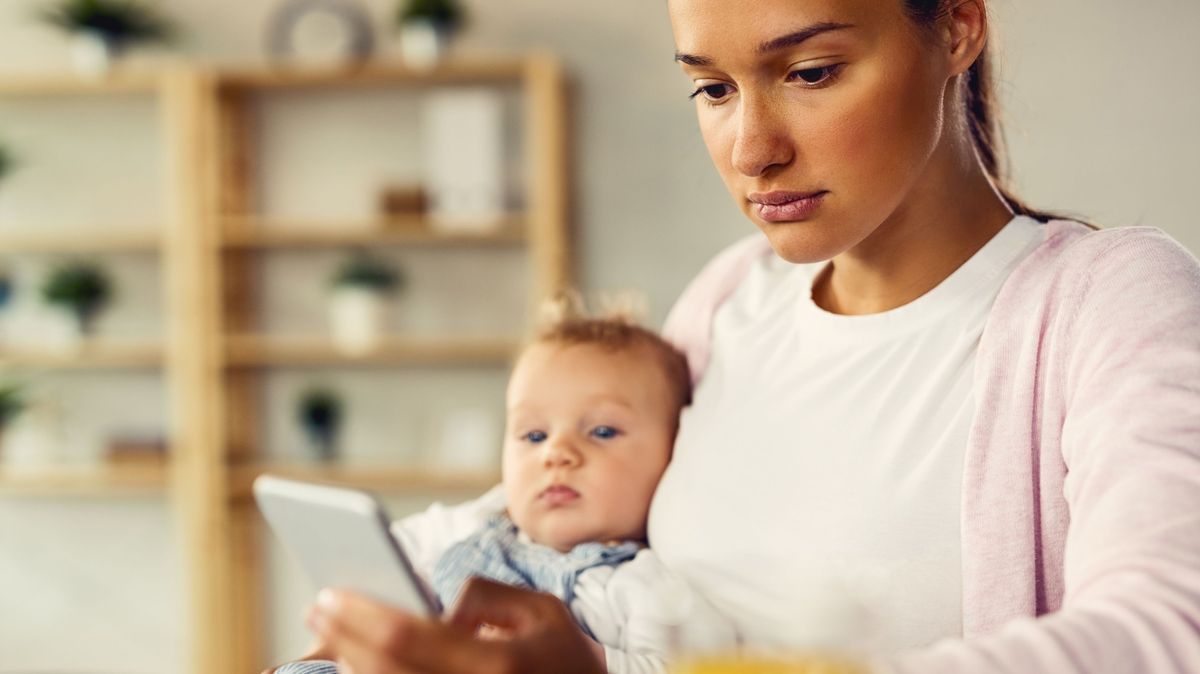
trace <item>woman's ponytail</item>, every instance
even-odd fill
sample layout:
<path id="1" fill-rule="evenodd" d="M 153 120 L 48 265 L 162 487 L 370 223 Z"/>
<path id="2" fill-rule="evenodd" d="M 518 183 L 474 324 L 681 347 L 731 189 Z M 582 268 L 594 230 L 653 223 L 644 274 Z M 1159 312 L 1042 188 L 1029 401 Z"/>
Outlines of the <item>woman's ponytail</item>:
<path id="1" fill-rule="evenodd" d="M 973 144 L 982 165 L 1001 196 L 1014 213 L 1030 217 L 1042 222 L 1058 219 L 1077 219 L 1031 208 L 1013 193 L 1008 185 L 1008 168 L 1004 151 L 1004 144 L 998 114 L 991 59 L 989 48 L 985 47 L 964 78 L 964 97 L 966 117 Z M 948 10 L 947 0 L 904 0 L 907 13 L 917 25 L 926 28 L 933 28 Z"/>

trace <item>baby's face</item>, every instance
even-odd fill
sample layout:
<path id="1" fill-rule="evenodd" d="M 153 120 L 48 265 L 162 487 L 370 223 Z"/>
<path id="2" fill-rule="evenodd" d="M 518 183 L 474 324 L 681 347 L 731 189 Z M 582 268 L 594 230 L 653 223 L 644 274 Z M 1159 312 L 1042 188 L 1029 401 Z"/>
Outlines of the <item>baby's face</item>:
<path id="1" fill-rule="evenodd" d="M 527 350 L 516 364 L 507 393 L 507 423 L 503 462 L 503 476 L 510 515 L 516 525 L 536 542 L 563 551 L 586 541 L 644 539 L 648 507 L 658 482 L 669 460 L 679 413 L 663 370 L 647 347 L 613 352 L 591 345 L 538 344 Z"/>

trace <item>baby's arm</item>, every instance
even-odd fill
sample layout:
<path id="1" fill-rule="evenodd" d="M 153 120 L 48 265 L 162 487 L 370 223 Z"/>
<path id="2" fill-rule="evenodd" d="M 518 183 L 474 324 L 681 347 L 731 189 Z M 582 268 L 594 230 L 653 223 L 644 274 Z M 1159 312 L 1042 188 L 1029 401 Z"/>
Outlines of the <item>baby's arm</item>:
<path id="1" fill-rule="evenodd" d="M 647 674 L 664 672 L 671 659 L 676 639 L 682 637 L 685 643 L 700 643 L 716 652 L 735 650 L 739 642 L 732 624 L 685 582 L 669 571 L 650 550 L 643 550 L 632 560 L 616 568 L 597 569 L 583 574 L 576 585 L 576 597 L 571 607 L 578 620 L 586 626 L 603 646 L 608 671 L 613 674 Z"/>

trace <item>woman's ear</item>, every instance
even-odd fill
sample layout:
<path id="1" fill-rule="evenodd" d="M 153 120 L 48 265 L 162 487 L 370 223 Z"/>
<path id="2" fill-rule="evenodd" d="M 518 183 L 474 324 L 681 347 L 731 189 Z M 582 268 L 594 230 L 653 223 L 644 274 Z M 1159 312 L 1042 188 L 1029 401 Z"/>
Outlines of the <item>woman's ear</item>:
<path id="1" fill-rule="evenodd" d="M 986 45 L 988 31 L 987 10 L 985 0 L 951 0 L 951 7 L 943 18 L 942 34 L 945 40 L 946 55 L 951 75 L 958 75 L 967 71 L 983 51 Z"/>

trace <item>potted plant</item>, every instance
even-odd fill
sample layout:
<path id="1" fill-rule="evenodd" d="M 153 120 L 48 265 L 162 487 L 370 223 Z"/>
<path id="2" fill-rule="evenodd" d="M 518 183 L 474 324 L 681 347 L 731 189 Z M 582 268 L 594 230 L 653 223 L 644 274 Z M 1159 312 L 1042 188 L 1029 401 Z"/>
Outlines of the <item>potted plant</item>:
<path id="1" fill-rule="evenodd" d="M 9 382 L 0 382 L 0 447 L 2 447 L 5 431 L 11 423 L 25 408 L 27 403 L 24 390 L 20 385 Z"/>
<path id="2" fill-rule="evenodd" d="M 4 309 L 12 298 L 14 283 L 10 274 L 7 269 L 0 267 L 0 312 Z"/>
<path id="3" fill-rule="evenodd" d="M 346 355 L 356 356 L 368 353 L 378 345 L 384 333 L 386 313 L 386 297 L 398 289 L 403 279 L 396 270 L 364 251 L 353 251 L 338 268 L 332 278 L 331 315 L 332 336 L 335 347 Z"/>
<path id="4" fill-rule="evenodd" d="M 7 176 L 12 173 L 16 165 L 15 157 L 7 145 L 0 138 L 0 183 L 2 183 Z"/>
<path id="5" fill-rule="evenodd" d="M 51 4 L 43 8 L 39 15 L 42 21 L 66 31 L 72 38 L 72 59 L 77 71 L 84 76 L 99 78 L 107 75 L 116 59 L 129 47 L 143 43 L 168 42 L 175 32 L 169 21 L 156 9 L 140 0 L 56 0 Z"/>
<path id="6" fill-rule="evenodd" d="M 76 336 L 83 337 L 91 335 L 95 317 L 111 298 L 112 286 L 108 275 L 98 266 L 85 262 L 67 262 L 51 270 L 41 289 L 42 298 L 49 305 L 67 312 L 75 320 Z"/>
<path id="7" fill-rule="evenodd" d="M 451 37 L 462 26 L 464 14 L 457 0 L 403 0 L 398 11 L 398 22 L 400 27 L 402 56 L 407 65 L 417 70 L 429 70 L 436 66 L 443 56 Z"/>
<path id="8" fill-rule="evenodd" d="M 333 390 L 322 387 L 314 387 L 303 392 L 296 403 L 297 419 L 318 459 L 325 461 L 333 459 L 337 453 L 337 440 L 342 421 L 343 409 L 341 397 Z"/>

